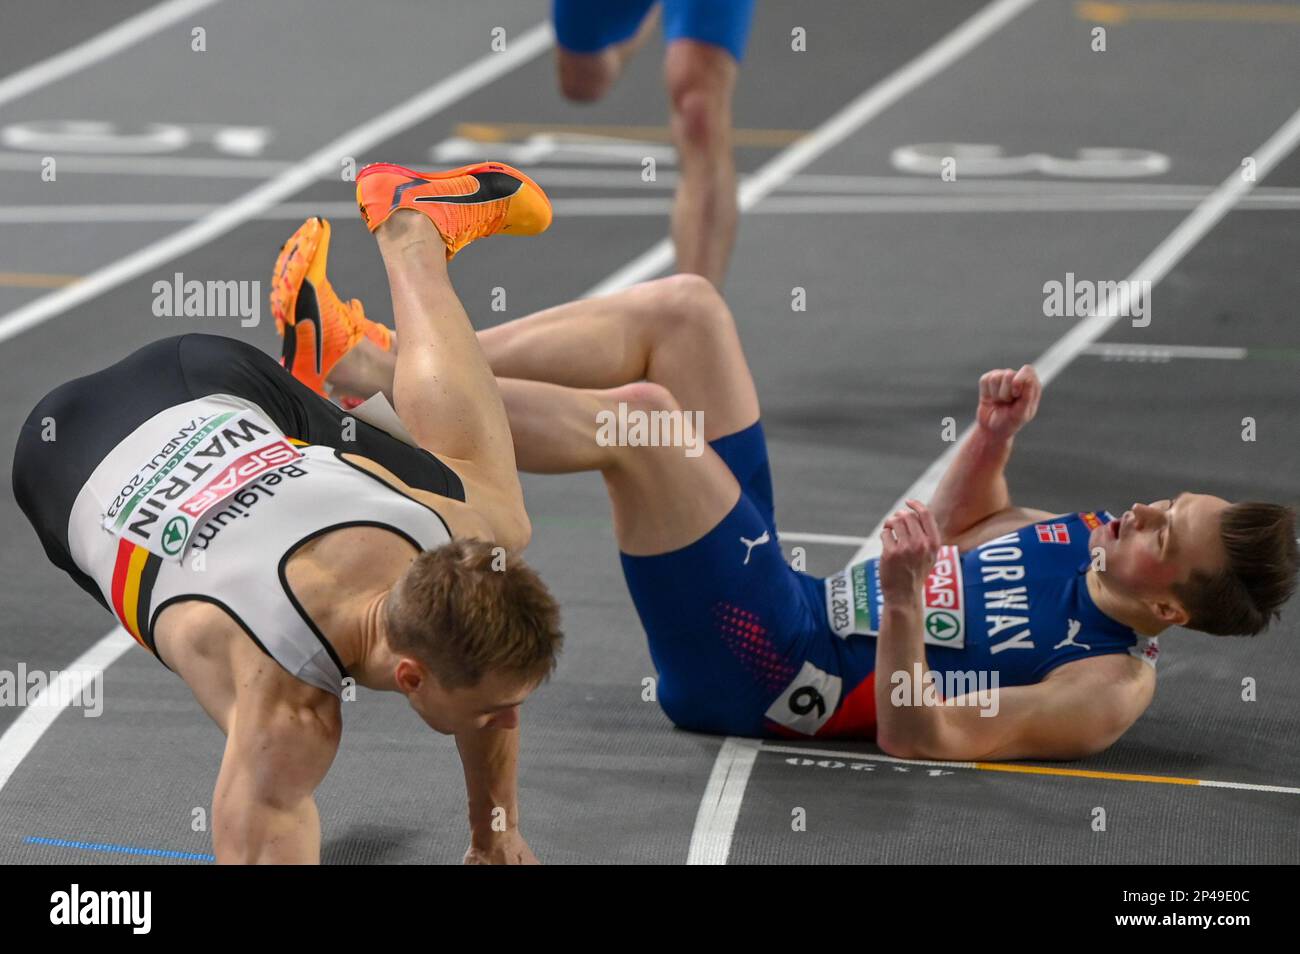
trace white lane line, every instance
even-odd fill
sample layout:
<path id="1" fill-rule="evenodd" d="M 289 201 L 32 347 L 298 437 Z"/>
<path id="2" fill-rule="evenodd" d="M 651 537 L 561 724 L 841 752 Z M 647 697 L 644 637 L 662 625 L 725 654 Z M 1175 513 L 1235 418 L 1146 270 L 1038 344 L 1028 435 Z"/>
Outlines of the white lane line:
<path id="1" fill-rule="evenodd" d="M 1037 0 L 995 0 L 923 53 L 856 98 L 827 121 L 789 146 L 742 183 L 738 195 L 739 209 L 745 212 L 800 170 L 840 143 L 907 94 L 937 75 L 976 46 L 992 33 L 1033 4 Z M 652 277 L 671 265 L 673 258 L 672 239 L 667 237 L 587 292 L 585 298 L 607 294 Z"/>
<path id="2" fill-rule="evenodd" d="M 292 167 L 294 162 L 287 160 L 244 159 L 163 155 L 131 155 L 121 156 L 60 153 L 57 158 L 59 176 L 96 174 L 157 177 L 163 176 L 203 178 L 269 178 Z M 41 152 L 0 152 L 0 171 L 39 172 L 44 157 Z M 322 178 L 336 179 L 337 175 L 333 170 Z"/>
<path id="3" fill-rule="evenodd" d="M 804 532 L 793 532 L 779 531 L 779 538 L 781 542 L 804 543 L 810 543 L 845 546 L 859 546 L 866 542 L 867 538 L 857 536 Z"/>
<path id="4" fill-rule="evenodd" d="M 283 200 L 288 195 L 315 180 L 319 170 L 337 164 L 342 156 L 354 156 L 468 95 L 548 48 L 554 38 L 549 24 L 542 24 L 517 37 L 503 53 L 491 53 L 414 97 L 353 130 L 304 159 L 289 170 L 202 221 L 90 275 L 86 279 L 40 299 L 0 320 L 0 341 L 40 323 L 166 261 L 209 242 Z M 34 707 L 24 711 L 0 739 L 0 790 L 62 709 L 57 707 Z M 133 642 L 119 627 L 101 640 L 72 665 L 83 672 L 106 668 Z"/>
<path id="5" fill-rule="evenodd" d="M 1081 353 L 1110 360 L 1153 362 L 1164 362 L 1175 359 L 1244 360 L 1247 356 L 1247 348 L 1238 347 L 1198 346 L 1120 343 L 1095 343 L 1084 348 Z"/>
<path id="6" fill-rule="evenodd" d="M 215 214 L 225 207 L 225 203 L 97 203 L 99 204 L 25 205 L 0 206 L 0 224 L 44 224 L 48 225 L 115 222 L 119 223 L 193 221 Z M 665 218 L 672 209 L 672 199 L 665 197 L 610 199 L 557 198 L 551 201 L 556 217 L 652 215 Z M 341 218 L 356 216 L 357 209 L 355 201 L 310 202 L 297 201 L 278 204 L 251 217 L 261 220 L 286 220 L 316 215 Z"/>
<path id="7" fill-rule="evenodd" d="M 729 854 L 732 833 L 737 822 L 750 772 L 762 744 L 760 740 L 727 737 L 723 742 L 712 769 L 698 810 L 688 854 L 687 865 L 725 865 Z"/>
<path id="8" fill-rule="evenodd" d="M 1208 780 L 1198 780 L 1198 787 L 1205 787 L 1222 788 L 1287 794 L 1300 794 L 1300 787 L 1284 786 Z"/>
<path id="9" fill-rule="evenodd" d="M 1053 213 L 1158 212 L 1177 211 L 1194 208 L 1204 198 L 1205 192 L 1189 193 L 1183 195 L 1167 194 L 1132 195 L 1075 194 L 941 195 L 780 195 L 766 198 L 753 211 L 760 214 L 819 215 L 854 215 L 952 213 Z M 1261 211 L 1290 210 L 1300 209 L 1300 193 L 1293 195 L 1255 196 L 1242 203 L 1242 208 Z"/>
<path id="10" fill-rule="evenodd" d="M 1067 212 L 1090 213 L 1119 212 L 1167 212 L 1195 208 L 1201 199 L 1189 196 L 1184 198 L 1158 197 L 1151 200 L 1127 197 L 1108 198 L 939 196 L 769 196 L 747 211 L 748 215 L 842 215 Z M 78 205 L 24 205 L 0 206 L 0 224 L 58 225 L 88 223 L 193 221 L 223 208 L 221 203 L 105 203 Z M 552 197 L 552 207 L 557 218 L 649 216 L 667 219 L 674 203 L 671 197 L 646 196 L 642 197 Z M 345 218 L 356 212 L 354 202 L 284 202 L 255 216 L 261 220 L 289 220 L 314 215 Z M 1292 197 L 1248 197 L 1239 206 L 1240 210 L 1267 211 L 1300 209 L 1300 191 Z"/>
<path id="11" fill-rule="evenodd" d="M 994 0 L 917 57 L 862 94 L 804 138 L 788 147 L 741 186 L 739 200 L 742 211 L 749 209 L 779 185 L 844 140 L 911 91 L 933 78 L 1035 2 L 1031 0 Z M 692 835 L 688 862 L 725 864 L 755 752 L 744 747 L 742 740 L 728 738 L 719 750 Z M 672 241 L 667 238 L 587 293 L 596 296 L 648 278 L 665 268 L 672 261 Z M 734 811 L 723 811 L 706 804 L 720 778 L 734 804 Z"/>
<path id="12" fill-rule="evenodd" d="M 878 176 L 826 174 L 801 174 L 792 176 L 748 212 L 764 214 L 873 214 L 884 212 L 953 211 L 1124 211 L 1192 208 L 1213 190 L 1209 185 L 1071 180 L 965 179 L 953 182 L 913 175 Z M 219 157 L 59 154 L 60 174 L 97 174 L 160 177 L 268 179 L 293 167 L 288 160 Z M 679 173 L 660 170 L 654 182 L 642 182 L 639 173 L 613 168 L 568 167 L 539 164 L 526 169 L 544 188 L 622 189 L 630 193 L 671 193 L 680 181 Z M 596 199 L 577 196 L 551 196 L 557 202 L 576 200 L 590 205 L 589 215 L 661 214 L 671 207 L 671 198 L 663 198 L 664 206 L 620 206 L 629 196 Z M 1241 208 L 1276 210 L 1300 207 L 1300 187 L 1262 186 L 1243 198 Z M 0 151 L 0 171 L 40 172 L 42 156 L 34 152 Z M 337 181 L 337 170 L 331 168 L 319 174 L 319 181 Z M 31 209 L 33 217 L 51 206 L 8 207 L 12 210 Z M 423 162 L 397 159 L 396 164 L 419 168 Z M 751 176 L 740 176 L 742 186 Z"/>
<path id="13" fill-rule="evenodd" d="M 1297 110 L 1270 138 L 1251 154 L 1256 164 L 1256 176 L 1247 181 L 1237 168 L 1133 271 L 1130 281 L 1148 281 L 1154 286 L 1253 188 L 1256 180 L 1266 177 L 1278 162 L 1293 150 L 1300 141 L 1300 110 Z M 1054 378 L 1083 348 L 1097 340 L 1120 316 L 1118 296 L 1110 296 L 1096 314 L 1080 322 L 1034 363 L 1044 384 Z"/>
<path id="14" fill-rule="evenodd" d="M 217 0 L 168 0 L 137 15 L 75 46 L 0 79 L 0 106 L 102 61 L 145 38 L 221 1 Z"/>
<path id="15" fill-rule="evenodd" d="M 1149 281 L 1153 286 L 1252 189 L 1254 182 L 1242 178 L 1239 168 L 1235 170 L 1141 262 L 1129 277 L 1128 282 Z M 1095 314 L 1081 320 L 1033 363 L 1045 387 L 1076 357 L 1091 345 L 1121 317 L 1118 295 L 1107 297 Z M 926 500 L 932 496 L 951 462 L 974 425 L 969 425 L 960 437 L 895 501 L 868 536 L 868 540 L 851 559 L 851 563 L 879 554 L 879 538 L 886 516 L 904 506 L 907 498 Z M 1256 179 L 1263 179 L 1300 141 L 1300 110 L 1297 110 L 1270 138 L 1251 154 L 1256 163 Z"/>
<path id="16" fill-rule="evenodd" d="M 0 224 L 72 224 L 114 222 L 119 223 L 185 221 L 194 221 L 223 207 L 216 203 L 102 203 L 98 204 L 28 205 L 0 206 Z"/>
<path id="17" fill-rule="evenodd" d="M 329 169 L 340 170 L 342 157 L 358 157 L 378 143 L 425 119 L 479 89 L 548 49 L 554 41 L 550 23 L 541 24 L 516 37 L 504 52 L 492 52 L 413 97 L 352 130 L 299 161 L 279 175 L 179 231 L 92 273 L 83 281 L 38 298 L 0 318 L 0 343 L 40 324 L 119 285 L 219 237 L 263 213 L 312 183 Z"/>
<path id="18" fill-rule="evenodd" d="M 136 642 L 119 626 L 99 640 L 86 652 L 61 671 L 57 681 L 45 687 L 23 710 L 0 737 L 0 791 L 4 786 L 43 735 L 74 698 L 74 692 L 91 675 L 101 673 Z"/>

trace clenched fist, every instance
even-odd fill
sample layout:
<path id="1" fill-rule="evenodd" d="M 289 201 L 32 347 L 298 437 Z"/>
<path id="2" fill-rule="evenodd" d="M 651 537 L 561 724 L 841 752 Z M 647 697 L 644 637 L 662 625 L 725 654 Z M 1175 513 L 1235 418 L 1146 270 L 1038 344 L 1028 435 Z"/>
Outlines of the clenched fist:
<path id="1" fill-rule="evenodd" d="M 885 521 L 882 533 L 883 552 L 878 567 L 881 590 L 886 602 L 918 600 L 939 552 L 942 540 L 935 518 L 926 506 L 918 500 L 907 499 L 907 507 L 896 512 Z"/>
<path id="2" fill-rule="evenodd" d="M 991 434 L 1004 438 L 1010 438 L 1035 416 L 1042 393 L 1042 386 L 1033 367 L 1025 364 L 1017 371 L 1006 369 L 991 370 L 982 376 L 979 383 L 980 396 L 977 418 L 980 427 Z"/>

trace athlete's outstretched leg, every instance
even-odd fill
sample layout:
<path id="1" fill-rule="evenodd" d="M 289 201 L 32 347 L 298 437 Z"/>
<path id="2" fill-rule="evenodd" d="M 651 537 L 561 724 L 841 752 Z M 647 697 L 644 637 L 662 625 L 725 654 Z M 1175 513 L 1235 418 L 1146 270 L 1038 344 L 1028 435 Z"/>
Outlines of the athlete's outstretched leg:
<path id="1" fill-rule="evenodd" d="M 723 298 L 709 282 L 695 275 L 680 275 L 640 284 L 610 295 L 567 303 L 479 332 L 479 341 L 496 376 L 546 382 L 587 389 L 607 389 L 643 380 L 664 386 L 686 410 L 703 411 L 706 440 L 712 440 L 747 428 L 759 418 L 759 401 L 732 316 Z M 366 385 L 354 389 L 365 396 L 379 390 L 388 391 L 395 358 L 364 341 L 336 366 Z M 395 349 L 400 353 L 400 332 Z"/>
<path id="2" fill-rule="evenodd" d="M 523 501 L 517 475 L 508 421 L 495 378 L 447 274 L 446 245 L 431 221 L 421 215 L 399 209 L 375 232 L 390 284 L 394 318 L 401 345 L 395 360 L 392 390 L 396 411 L 419 443 L 438 454 L 459 472 L 467 470 L 523 513 Z"/>

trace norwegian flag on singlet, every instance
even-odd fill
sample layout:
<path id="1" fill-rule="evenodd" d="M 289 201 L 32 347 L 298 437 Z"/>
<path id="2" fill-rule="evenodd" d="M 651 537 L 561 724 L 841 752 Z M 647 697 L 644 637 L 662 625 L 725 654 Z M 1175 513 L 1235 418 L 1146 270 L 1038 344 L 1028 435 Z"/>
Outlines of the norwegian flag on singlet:
<path id="1" fill-rule="evenodd" d="M 1055 523 L 1053 524 L 1041 524 L 1035 525 L 1038 541 L 1044 543 L 1068 544 L 1070 540 L 1068 528 L 1065 523 Z"/>

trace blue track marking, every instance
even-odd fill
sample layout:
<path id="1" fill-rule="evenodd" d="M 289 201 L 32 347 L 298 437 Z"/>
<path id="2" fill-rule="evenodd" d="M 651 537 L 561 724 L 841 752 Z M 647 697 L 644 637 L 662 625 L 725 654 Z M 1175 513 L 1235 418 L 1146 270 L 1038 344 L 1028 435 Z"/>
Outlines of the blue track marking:
<path id="1" fill-rule="evenodd" d="M 211 854 L 152 848 L 147 848 L 34 836 L 28 836 L 24 843 L 109 853 L 195 861 L 214 862 L 215 858 Z"/>

